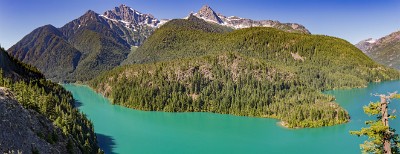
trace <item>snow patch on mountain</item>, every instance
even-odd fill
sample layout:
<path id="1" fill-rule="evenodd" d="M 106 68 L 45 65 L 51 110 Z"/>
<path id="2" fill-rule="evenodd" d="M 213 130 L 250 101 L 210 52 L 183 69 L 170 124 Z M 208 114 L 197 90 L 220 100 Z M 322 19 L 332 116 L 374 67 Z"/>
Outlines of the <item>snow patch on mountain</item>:
<path id="1" fill-rule="evenodd" d="M 377 40 L 376 39 L 372 39 L 371 37 L 371 39 L 364 41 L 370 43 L 371 44 L 375 43 Z"/>

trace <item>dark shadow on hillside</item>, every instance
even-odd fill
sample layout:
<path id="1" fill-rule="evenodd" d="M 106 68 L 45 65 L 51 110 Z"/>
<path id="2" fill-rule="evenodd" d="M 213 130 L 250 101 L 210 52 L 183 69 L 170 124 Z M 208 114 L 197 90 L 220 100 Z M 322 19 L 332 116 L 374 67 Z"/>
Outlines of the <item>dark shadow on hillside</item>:
<path id="1" fill-rule="evenodd" d="M 83 104 L 83 103 L 77 100 L 75 100 L 74 107 L 78 108 L 82 106 Z"/>
<path id="2" fill-rule="evenodd" d="M 105 153 L 106 154 L 117 154 L 112 150 L 114 150 L 116 143 L 115 143 L 113 138 L 110 136 L 109 136 L 102 134 L 96 133 L 98 144 L 100 147 Z"/>

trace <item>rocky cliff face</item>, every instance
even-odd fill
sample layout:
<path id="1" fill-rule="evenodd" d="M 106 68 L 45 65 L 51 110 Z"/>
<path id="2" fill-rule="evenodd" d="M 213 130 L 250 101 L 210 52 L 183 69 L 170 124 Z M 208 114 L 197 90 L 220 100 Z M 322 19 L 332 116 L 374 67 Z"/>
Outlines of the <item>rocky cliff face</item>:
<path id="1" fill-rule="evenodd" d="M 120 21 L 124 23 L 129 26 L 134 27 L 137 25 L 147 25 L 152 27 L 156 27 L 162 24 L 162 22 L 150 14 L 144 14 L 125 5 L 120 5 L 119 7 L 115 7 L 113 10 L 109 10 L 105 12 L 102 16 L 108 19 Z"/>
<path id="2" fill-rule="evenodd" d="M 160 20 L 156 18 L 150 14 L 145 14 L 131 8 L 125 5 L 121 5 L 105 12 L 99 17 L 103 17 L 114 31 L 116 31 L 129 45 L 134 46 L 138 46 L 142 44 L 146 38 L 152 34 L 154 30 L 169 20 Z"/>
<path id="3" fill-rule="evenodd" d="M 257 21 L 249 19 L 233 16 L 227 17 L 219 13 L 217 13 L 207 5 L 204 5 L 198 12 L 193 14 L 197 17 L 207 21 L 226 26 L 236 29 L 246 28 L 253 27 L 271 27 L 290 32 L 297 32 L 310 34 L 310 32 L 302 25 L 295 23 L 280 23 L 279 21 L 267 20 L 263 20 Z"/>
<path id="4" fill-rule="evenodd" d="M 114 9 L 106 11 L 101 15 L 94 12 L 90 10 L 80 17 L 68 23 L 60 29 L 68 39 L 72 35 L 77 32 L 81 29 L 89 29 L 101 33 L 105 33 L 104 29 L 108 29 L 108 33 L 107 35 L 118 39 L 119 42 L 124 44 L 128 46 L 138 46 L 142 44 L 145 39 L 151 35 L 154 30 L 169 20 L 159 20 L 150 14 L 144 14 L 125 5 L 120 5 L 119 7 L 115 7 Z"/>
<path id="5" fill-rule="evenodd" d="M 400 31 L 389 34 L 389 35 L 386 36 L 379 39 L 372 39 L 372 38 L 364 40 L 356 44 L 355 46 L 361 50 L 371 58 L 376 61 L 383 64 L 393 68 L 400 69 Z"/>
<path id="6" fill-rule="evenodd" d="M 67 141 L 72 138 L 63 134 L 60 129 L 54 126 L 52 122 L 42 115 L 34 111 L 23 108 L 15 99 L 10 91 L 4 87 L 0 87 L 0 153 L 32 153 L 36 152 L 45 153 L 67 153 L 71 152 L 76 153 L 81 153 L 81 152 L 74 143 L 68 143 Z"/>

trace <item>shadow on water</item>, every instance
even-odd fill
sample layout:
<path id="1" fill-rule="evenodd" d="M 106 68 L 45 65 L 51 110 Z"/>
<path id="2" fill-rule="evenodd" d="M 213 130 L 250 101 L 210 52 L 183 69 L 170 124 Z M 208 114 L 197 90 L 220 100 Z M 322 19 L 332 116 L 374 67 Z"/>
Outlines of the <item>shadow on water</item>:
<path id="1" fill-rule="evenodd" d="M 114 141 L 115 139 L 110 136 L 109 136 L 102 134 L 96 133 L 98 143 L 100 147 L 105 153 L 106 154 L 117 154 L 112 150 L 114 150 L 116 143 Z"/>
<path id="2" fill-rule="evenodd" d="M 75 100 L 75 102 L 74 106 L 77 108 L 81 107 L 83 104 L 83 103 L 78 100 Z"/>

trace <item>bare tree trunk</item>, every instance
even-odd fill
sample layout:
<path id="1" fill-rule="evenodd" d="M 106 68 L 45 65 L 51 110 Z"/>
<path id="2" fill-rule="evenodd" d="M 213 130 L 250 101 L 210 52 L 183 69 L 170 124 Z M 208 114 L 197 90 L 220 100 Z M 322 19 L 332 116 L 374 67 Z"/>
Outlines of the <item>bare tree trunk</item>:
<path id="1" fill-rule="evenodd" d="M 389 127 L 388 118 L 388 105 L 385 94 L 379 98 L 381 98 L 381 105 L 382 121 L 383 125 Z M 390 137 L 391 134 L 390 133 L 388 129 L 387 132 L 385 132 L 383 140 L 384 144 L 384 153 L 387 154 L 391 154 Z"/>

